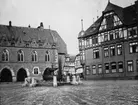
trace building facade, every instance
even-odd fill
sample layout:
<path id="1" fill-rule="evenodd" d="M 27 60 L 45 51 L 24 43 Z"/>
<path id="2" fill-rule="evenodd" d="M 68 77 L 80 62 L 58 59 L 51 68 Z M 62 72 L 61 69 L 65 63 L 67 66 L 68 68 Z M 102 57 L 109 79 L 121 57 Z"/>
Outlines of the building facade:
<path id="1" fill-rule="evenodd" d="M 66 55 L 67 51 L 66 49 L 66 45 L 62 39 L 59 35 L 55 30 L 48 29 L 44 29 L 43 23 L 40 23 L 40 26 L 37 28 L 26 27 L 22 27 L 12 26 L 12 24 L 10 20 L 9 25 L 0 25 L 0 81 L 3 82 L 22 81 L 27 77 L 36 77 L 42 79 L 46 79 L 50 76 L 52 75 L 52 70 L 54 69 L 58 69 L 59 73 L 62 69 L 63 71 L 63 65 L 58 63 L 60 58 L 60 61 L 64 62 L 63 59 L 64 55 Z"/>
<path id="2" fill-rule="evenodd" d="M 69 74 L 72 75 L 76 73 L 75 70 L 75 56 L 71 56 L 67 54 L 65 59 L 64 70 L 63 72 L 65 72 L 62 74 L 67 75 Z"/>
<path id="3" fill-rule="evenodd" d="M 84 73 L 86 79 L 134 79 L 138 78 L 138 0 L 132 5 L 124 8 L 116 5 L 109 2 L 108 3 L 105 9 L 102 14 L 102 16 L 97 19 L 84 33 L 83 29 L 79 34 L 78 41 L 79 39 L 79 49 L 81 57 L 81 64 L 84 65 L 85 69 Z"/>
<path id="4" fill-rule="evenodd" d="M 85 77 L 83 76 L 84 74 L 83 75 L 84 71 L 82 70 L 84 70 L 83 66 L 81 64 L 81 58 L 80 54 L 77 54 L 75 58 L 75 74 L 80 74 L 80 77 L 83 78 Z"/>

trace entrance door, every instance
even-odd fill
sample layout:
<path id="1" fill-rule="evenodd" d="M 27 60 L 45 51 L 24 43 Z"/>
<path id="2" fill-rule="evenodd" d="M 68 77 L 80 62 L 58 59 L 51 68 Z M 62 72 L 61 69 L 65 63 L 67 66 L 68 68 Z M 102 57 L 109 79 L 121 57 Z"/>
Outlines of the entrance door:
<path id="1" fill-rule="evenodd" d="M 1 73 L 1 82 L 12 82 L 12 74 L 10 70 L 6 68 L 4 68 Z"/>
<path id="2" fill-rule="evenodd" d="M 52 80 L 53 78 L 53 70 L 52 72 L 51 68 L 46 68 L 43 74 L 43 79 L 46 80 Z"/>
<path id="3" fill-rule="evenodd" d="M 17 74 L 17 81 L 23 82 L 27 76 L 26 70 L 22 68 L 20 69 L 19 70 Z"/>

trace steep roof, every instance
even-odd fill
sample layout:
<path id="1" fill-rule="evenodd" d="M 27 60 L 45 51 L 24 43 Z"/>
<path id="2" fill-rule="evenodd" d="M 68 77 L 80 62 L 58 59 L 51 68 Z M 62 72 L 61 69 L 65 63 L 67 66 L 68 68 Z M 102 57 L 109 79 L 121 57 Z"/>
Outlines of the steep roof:
<path id="1" fill-rule="evenodd" d="M 108 3 L 104 11 L 103 10 L 103 15 L 99 18 L 86 30 L 84 35 L 81 37 L 86 37 L 92 35 L 94 35 L 99 32 L 99 28 L 103 19 L 103 16 L 104 14 L 112 11 L 115 12 L 115 13 L 119 18 L 124 25 L 128 25 L 133 24 L 136 22 L 136 16 L 135 5 L 127 6 L 129 7 L 123 8 L 121 7 L 111 3 L 112 2 L 108 2 Z"/>
<path id="2" fill-rule="evenodd" d="M 2 39 L 2 37 L 4 37 L 9 41 L 13 40 L 12 39 L 13 36 L 16 41 L 17 44 L 21 39 L 22 43 L 23 41 L 22 46 L 25 46 L 24 43 L 28 42 L 30 45 L 34 39 L 37 43 L 41 43 L 45 46 L 52 47 L 52 45 L 56 43 L 56 44 L 58 51 L 58 52 L 62 53 L 66 53 L 66 45 L 64 41 L 62 39 L 57 32 L 52 30 L 52 31 L 48 29 L 37 28 L 23 27 L 12 26 L 4 25 L 0 25 L 0 42 Z M 57 39 L 55 42 L 55 38 Z M 53 33 L 53 37 L 52 35 Z"/>
<path id="3" fill-rule="evenodd" d="M 123 8 L 114 4 L 110 2 L 109 1 L 104 11 L 102 12 L 104 13 L 108 12 L 113 11 L 116 13 L 123 23 L 124 23 L 123 18 Z"/>
<path id="4" fill-rule="evenodd" d="M 136 16 L 135 5 L 130 5 L 132 6 L 129 6 L 123 9 L 124 17 L 124 23 L 125 25 L 129 25 L 135 23 L 136 21 Z"/>
<path id="5" fill-rule="evenodd" d="M 66 44 L 62 38 L 60 36 L 55 30 L 50 31 L 53 33 L 51 33 L 54 39 L 54 41 L 56 44 L 57 50 L 58 48 L 58 53 L 63 53 L 67 54 L 67 49 Z"/>
<path id="6" fill-rule="evenodd" d="M 102 18 L 101 16 L 97 21 L 88 28 L 85 32 L 84 36 L 82 37 L 86 37 L 90 35 L 95 34 L 98 32 Z"/>

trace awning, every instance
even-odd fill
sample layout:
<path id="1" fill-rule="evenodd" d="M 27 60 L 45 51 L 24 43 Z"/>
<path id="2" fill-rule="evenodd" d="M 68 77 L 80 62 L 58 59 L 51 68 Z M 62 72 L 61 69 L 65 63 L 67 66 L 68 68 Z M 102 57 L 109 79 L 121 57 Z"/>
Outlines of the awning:
<path id="1" fill-rule="evenodd" d="M 76 74 L 83 73 L 83 68 L 80 68 L 76 70 Z"/>

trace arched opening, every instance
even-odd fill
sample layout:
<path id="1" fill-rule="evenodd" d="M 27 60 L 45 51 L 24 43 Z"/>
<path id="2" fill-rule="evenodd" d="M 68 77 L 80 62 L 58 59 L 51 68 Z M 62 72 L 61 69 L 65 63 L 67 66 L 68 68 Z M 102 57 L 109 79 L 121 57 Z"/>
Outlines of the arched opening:
<path id="1" fill-rule="evenodd" d="M 48 80 L 52 80 L 53 78 L 53 72 L 51 68 L 46 68 L 43 74 L 43 79 L 47 81 Z"/>
<path id="2" fill-rule="evenodd" d="M 18 70 L 20 71 L 17 72 L 17 81 L 21 81 L 20 82 L 24 81 L 27 76 L 26 70 L 22 68 Z"/>
<path id="3" fill-rule="evenodd" d="M 6 68 L 4 68 L 1 73 L 0 80 L 2 82 L 12 82 L 12 74 L 10 70 Z"/>

